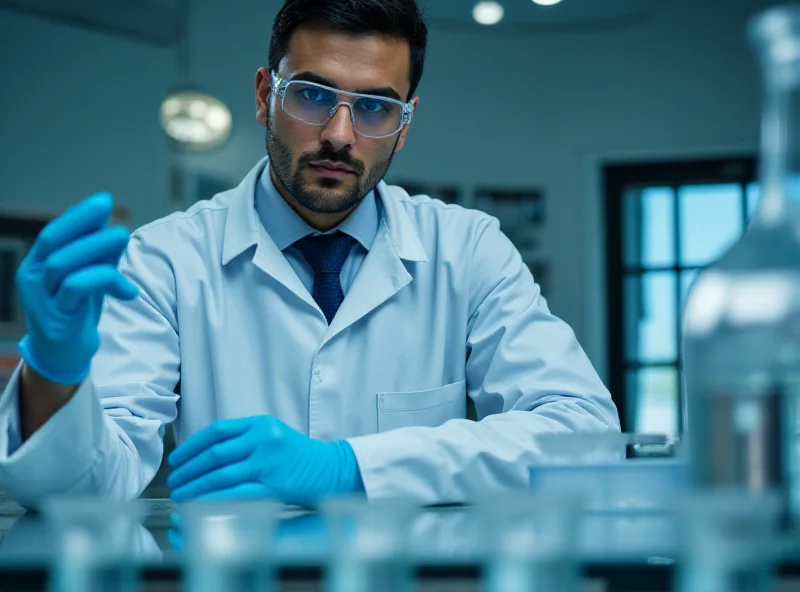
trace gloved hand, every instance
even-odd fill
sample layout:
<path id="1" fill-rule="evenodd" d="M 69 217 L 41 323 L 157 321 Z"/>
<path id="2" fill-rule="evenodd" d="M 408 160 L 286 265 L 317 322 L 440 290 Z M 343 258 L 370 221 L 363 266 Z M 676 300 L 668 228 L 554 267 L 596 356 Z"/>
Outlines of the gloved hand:
<path id="1" fill-rule="evenodd" d="M 119 273 L 117 265 L 129 239 L 129 231 L 118 227 L 107 227 L 112 208 L 112 197 L 105 192 L 90 197 L 72 207 L 44 228 L 17 270 L 16 277 L 28 332 L 19 345 L 22 358 L 35 371 L 52 382 L 68 385 L 79 384 L 88 374 L 92 357 L 99 347 L 98 324 L 105 294 L 122 299 L 134 299 L 139 290 Z"/>
<path id="2" fill-rule="evenodd" d="M 255 416 L 244 418 L 219 421 L 200 431 L 174 450 L 167 461 L 174 469 L 167 481 L 173 501 L 181 502 L 200 497 L 222 499 L 266 498 L 289 504 L 311 506 L 327 496 L 363 491 L 363 485 L 354 452 L 346 440 L 328 443 L 312 439 L 296 431 L 272 416 Z"/>

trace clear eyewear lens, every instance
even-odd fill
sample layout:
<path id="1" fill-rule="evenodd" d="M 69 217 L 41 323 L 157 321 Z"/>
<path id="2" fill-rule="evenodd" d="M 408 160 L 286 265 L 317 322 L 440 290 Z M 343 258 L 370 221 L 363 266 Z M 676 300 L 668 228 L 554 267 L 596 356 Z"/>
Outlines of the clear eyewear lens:
<path id="1" fill-rule="evenodd" d="M 282 108 L 290 116 L 303 122 L 314 125 L 323 125 L 329 121 L 341 105 L 348 105 L 354 122 L 354 130 L 362 136 L 373 138 L 387 137 L 396 134 L 403 126 L 403 105 L 397 102 L 380 98 L 336 91 L 320 85 L 298 81 L 292 81 L 287 84 L 283 93 Z M 351 100 L 339 101 L 340 94 Z"/>

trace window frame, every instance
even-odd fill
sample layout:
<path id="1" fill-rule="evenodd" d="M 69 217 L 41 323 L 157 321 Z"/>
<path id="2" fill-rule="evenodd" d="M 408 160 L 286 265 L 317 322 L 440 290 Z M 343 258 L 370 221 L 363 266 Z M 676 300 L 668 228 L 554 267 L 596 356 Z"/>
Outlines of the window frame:
<path id="1" fill-rule="evenodd" d="M 635 432 L 635 419 L 630 412 L 633 393 L 628 393 L 626 375 L 627 371 L 645 368 L 668 367 L 677 369 L 679 394 L 677 416 L 678 420 L 677 433 L 682 434 L 684 416 L 681 373 L 681 329 L 682 291 L 681 272 L 702 268 L 702 266 L 681 266 L 680 247 L 681 228 L 679 188 L 687 185 L 735 183 L 742 186 L 743 217 L 747 219 L 747 186 L 757 180 L 757 158 L 753 154 L 726 157 L 652 162 L 607 162 L 602 165 L 602 179 L 605 201 L 607 322 L 608 371 L 609 387 L 618 410 L 623 431 Z M 668 271 L 675 274 L 676 303 L 677 359 L 671 362 L 654 362 L 630 361 L 626 359 L 626 329 L 625 277 L 640 277 L 658 271 Z M 673 187 L 673 225 L 675 261 L 673 265 L 653 266 L 629 266 L 625 264 L 624 239 L 624 203 L 626 192 L 637 187 Z"/>

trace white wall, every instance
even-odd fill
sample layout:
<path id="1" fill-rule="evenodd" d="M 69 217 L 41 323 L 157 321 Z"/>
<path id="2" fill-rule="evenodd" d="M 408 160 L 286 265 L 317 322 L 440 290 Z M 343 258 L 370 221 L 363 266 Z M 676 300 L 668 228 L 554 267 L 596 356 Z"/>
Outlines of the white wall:
<path id="1" fill-rule="evenodd" d="M 159 206 L 166 181 L 165 159 L 167 152 L 158 127 L 157 112 L 164 92 L 174 76 L 174 59 L 166 51 L 7 12 L 0 12 L 0 205 L 59 211 L 86 194 L 100 190 L 110 190 L 136 214 L 135 223 L 140 223 L 163 211 Z"/>
<path id="2" fill-rule="evenodd" d="M 546 187 L 549 225 L 541 238 L 554 268 L 550 307 L 572 325 L 601 374 L 605 375 L 604 273 L 602 211 L 598 166 L 605 158 L 640 159 L 756 150 L 760 83 L 744 34 L 745 17 L 766 3 L 762 0 L 663 0 L 648 21 L 628 28 L 569 34 L 502 38 L 433 31 L 421 105 L 405 150 L 396 158 L 392 175 L 444 183 L 456 179 L 467 188 L 477 183 Z M 173 209 L 166 196 L 168 152 L 156 122 L 159 102 L 175 79 L 174 53 L 0 11 L 0 206 L 31 204 L 57 211 L 90 191 L 109 188 L 132 211 L 137 225 Z M 264 152 L 264 131 L 256 124 L 252 88 L 255 69 L 266 62 L 270 25 L 279 3 L 252 0 L 226 4 L 213 0 L 197 0 L 192 23 L 193 68 L 198 81 L 232 107 L 235 128 L 229 145 L 208 156 L 195 158 L 192 164 L 239 179 Z"/>

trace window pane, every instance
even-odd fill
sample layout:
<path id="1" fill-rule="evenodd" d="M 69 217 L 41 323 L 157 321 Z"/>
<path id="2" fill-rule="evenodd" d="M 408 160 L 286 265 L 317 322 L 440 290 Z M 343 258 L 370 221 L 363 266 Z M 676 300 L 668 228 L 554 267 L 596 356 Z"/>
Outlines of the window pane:
<path id="1" fill-rule="evenodd" d="M 747 190 L 746 194 L 747 204 L 748 220 L 751 220 L 756 209 L 761 195 L 760 186 L 757 182 L 753 182 L 747 185 Z"/>
<path id="2" fill-rule="evenodd" d="M 677 310 L 676 297 L 676 274 L 672 272 L 652 272 L 637 276 L 625 277 L 624 306 L 626 317 L 626 359 L 643 362 L 670 361 L 677 359 L 676 314 Z"/>
<path id="3" fill-rule="evenodd" d="M 705 185 L 685 186 L 679 189 L 681 265 L 706 265 L 718 257 L 742 233 L 742 197 L 740 184 L 720 184 L 718 185 Z"/>
<path id="4" fill-rule="evenodd" d="M 638 433 L 665 434 L 671 436 L 677 435 L 678 425 L 679 401 L 679 383 L 677 370 L 672 366 L 662 368 L 644 368 L 629 372 L 627 376 L 627 388 L 629 400 L 632 404 L 634 431 Z"/>
<path id="5" fill-rule="evenodd" d="M 651 187 L 627 193 L 625 201 L 625 233 L 624 240 L 625 264 L 631 266 L 671 266 L 675 264 L 674 227 L 674 191 L 669 187 Z"/>

